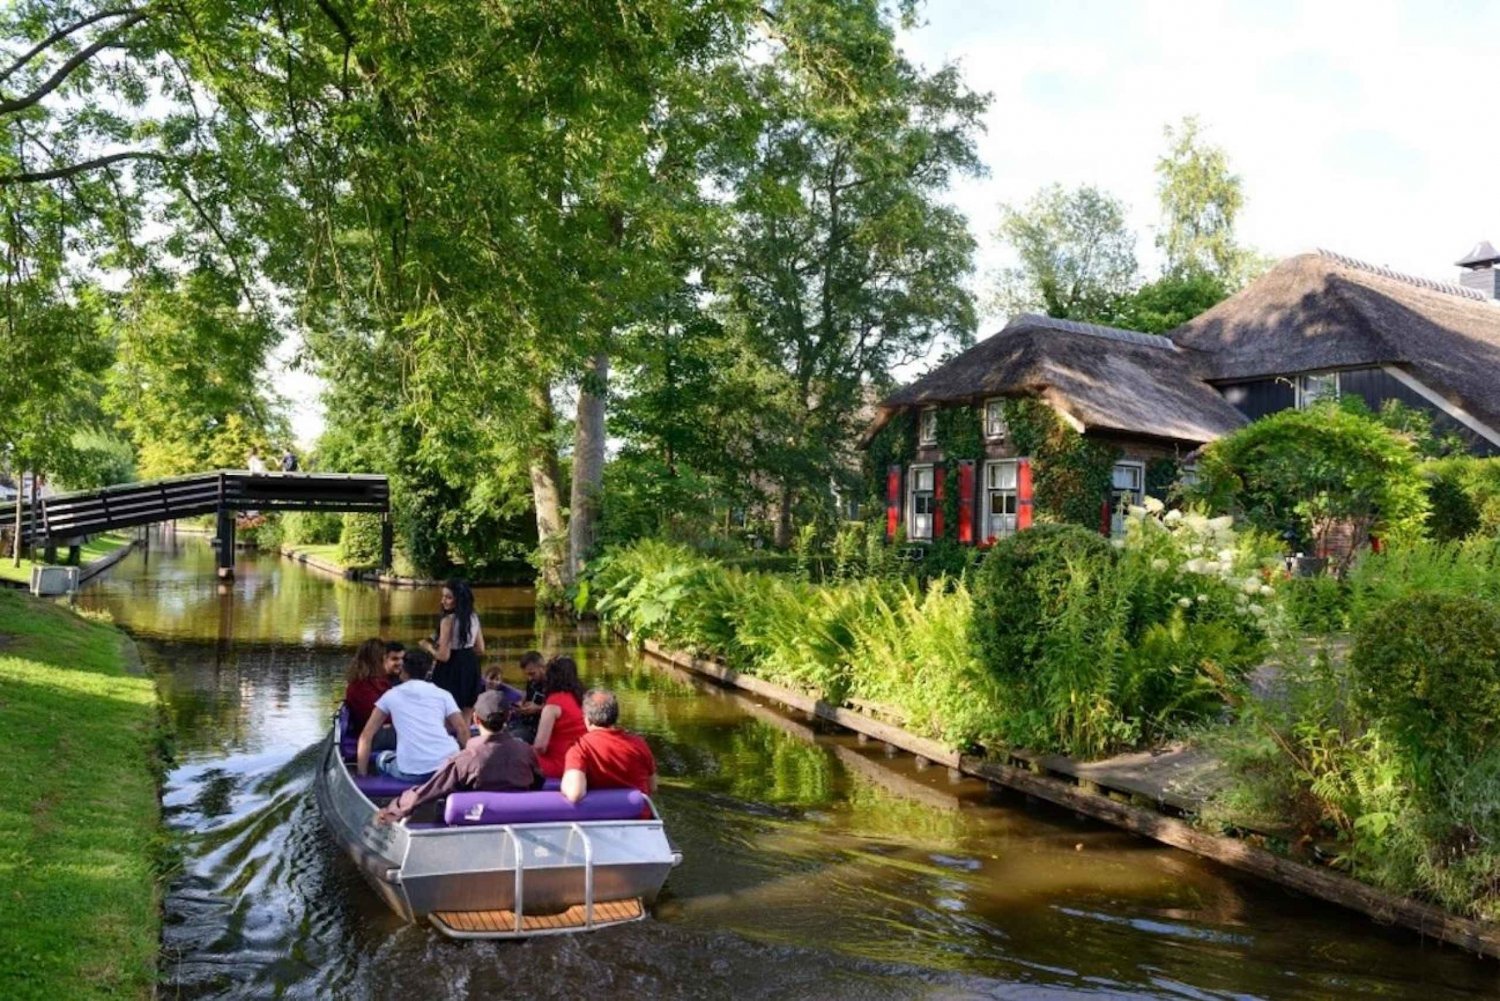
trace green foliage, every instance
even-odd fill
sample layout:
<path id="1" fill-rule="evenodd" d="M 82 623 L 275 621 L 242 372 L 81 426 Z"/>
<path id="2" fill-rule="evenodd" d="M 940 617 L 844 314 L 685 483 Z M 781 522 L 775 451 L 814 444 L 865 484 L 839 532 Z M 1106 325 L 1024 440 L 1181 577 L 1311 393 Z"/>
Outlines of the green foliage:
<path id="1" fill-rule="evenodd" d="M 1425 462 L 1422 469 L 1427 481 L 1427 494 L 1431 510 L 1427 524 L 1428 535 L 1439 541 L 1455 541 L 1476 533 L 1491 537 L 1500 536 L 1500 459 L 1454 455 Z"/>
<path id="2" fill-rule="evenodd" d="M 135 453 L 130 444 L 113 433 L 97 429 L 87 429 L 74 432 L 71 443 L 73 457 L 69 467 L 57 479 L 58 486 L 66 490 L 88 490 L 136 480 Z"/>
<path id="3" fill-rule="evenodd" d="M 1442 754 L 1465 760 L 1500 750 L 1500 629 L 1500 605 L 1480 597 L 1433 594 L 1414 597 L 1387 608 L 1392 613 L 1368 617 L 1361 623 L 1350 658 L 1355 708 L 1377 722 L 1419 772 L 1418 779 L 1427 790 L 1440 795 Z"/>
<path id="4" fill-rule="evenodd" d="M 1171 271 L 1123 296 L 1113 306 L 1111 312 L 1098 321 L 1122 328 L 1149 333 L 1163 334 L 1183 324 L 1225 299 L 1232 292 L 1229 283 L 1217 273 L 1201 270 Z"/>
<path id="5" fill-rule="evenodd" d="M 343 535 L 345 516 L 337 513 L 305 511 L 293 511 L 281 514 L 281 542 L 288 545 L 330 545 L 339 543 Z"/>
<path id="6" fill-rule="evenodd" d="M 1348 576 L 1351 625 L 1358 627 L 1371 618 L 1424 596 L 1470 596 L 1500 603 L 1500 538 L 1474 537 L 1454 544 L 1420 540 L 1394 544 L 1378 554 L 1366 554 L 1354 567 Z"/>
<path id="7" fill-rule="evenodd" d="M 381 560 L 381 516 L 373 514 L 350 513 L 344 515 L 341 531 L 338 540 L 338 560 L 345 566 L 376 566 Z"/>
<path id="8" fill-rule="evenodd" d="M 942 407 L 937 412 L 936 445 L 943 455 L 944 495 L 941 508 L 943 515 L 943 538 L 934 542 L 958 539 L 960 522 L 959 494 L 960 462 L 966 460 L 976 462 L 976 478 L 982 468 L 984 453 L 984 441 L 981 412 L 969 406 Z M 975 490 L 980 489 L 976 480 Z"/>
<path id="9" fill-rule="evenodd" d="M 872 438 L 863 455 L 862 462 L 867 490 L 866 503 L 870 510 L 884 515 L 887 501 L 887 476 L 891 466 L 899 466 L 904 470 L 915 455 L 917 432 L 917 413 L 913 410 L 901 410 L 894 414 L 886 424 Z"/>
<path id="10" fill-rule="evenodd" d="M 1007 399 L 1004 405 L 1006 422 L 1018 454 L 1032 457 L 1034 500 L 1038 519 L 1072 524 L 1096 530 L 1100 524 L 1101 506 L 1107 498 L 1111 481 L 1111 471 L 1120 454 L 1117 448 L 1085 437 L 1064 424 L 1055 411 L 1040 400 L 1028 397 Z"/>
<path id="11" fill-rule="evenodd" d="M 997 236 L 1014 250 L 1020 264 L 1001 273 L 995 304 L 998 310 L 1010 315 L 1037 311 L 1053 317 L 1103 323 L 1116 310 L 1118 302 L 1129 293 L 1136 276 L 1135 236 L 1126 226 L 1124 204 L 1093 186 L 1082 186 L 1070 192 L 1055 184 L 1039 190 L 1023 208 L 1002 206 L 1003 217 Z"/>
<path id="12" fill-rule="evenodd" d="M 1374 419 L 1325 403 L 1305 409 L 1285 410 L 1259 420 L 1207 446 L 1199 466 L 1199 480 L 1191 493 L 1215 510 L 1233 512 L 1263 532 L 1291 539 L 1319 553 L 1328 551 L 1337 532 L 1348 530 L 1357 541 L 1373 533 L 1393 541 L 1419 534 L 1428 509 L 1426 490 L 1412 445 Z M 1352 559 L 1352 554 L 1341 555 L 1341 569 Z"/>
<path id="13" fill-rule="evenodd" d="M 1334 575 L 1320 574 L 1306 577 L 1292 577 L 1282 584 L 1280 591 L 1283 607 L 1291 623 L 1298 629 L 1312 633 L 1324 633 L 1340 631 L 1348 626 L 1352 596 L 1351 585 Z"/>
<path id="14" fill-rule="evenodd" d="M 1222 148 L 1205 142 L 1197 118 L 1188 116 L 1176 127 L 1168 125 L 1164 131 L 1169 150 L 1157 161 L 1158 191 L 1164 223 L 1156 240 L 1164 255 L 1167 274 L 1200 271 L 1216 275 L 1230 288 L 1239 288 L 1248 278 L 1252 259 L 1235 241 L 1234 222 L 1244 203 L 1241 177 L 1231 172 L 1227 155 Z"/>

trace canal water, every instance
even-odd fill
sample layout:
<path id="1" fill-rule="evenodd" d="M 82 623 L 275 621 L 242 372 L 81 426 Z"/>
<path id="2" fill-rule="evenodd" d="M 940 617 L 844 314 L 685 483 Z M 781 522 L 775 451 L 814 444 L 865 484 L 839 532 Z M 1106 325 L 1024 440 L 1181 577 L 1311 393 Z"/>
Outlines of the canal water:
<path id="1" fill-rule="evenodd" d="M 176 734 L 176 759 L 163 795 L 166 821 L 180 838 L 180 862 L 165 897 L 163 997 L 420 998 L 480 997 L 845 998 L 1475 998 L 1500 996 L 1500 968 L 1057 810 L 895 757 L 649 662 L 593 631 L 539 621 L 525 589 L 481 589 L 477 596 L 490 658 L 510 670 L 528 647 L 573 654 L 589 682 L 620 692 L 624 722 L 651 742 L 662 771 L 661 809 L 683 858 L 651 920 L 598 933 L 511 943 L 456 943 L 425 926 L 403 924 L 378 901 L 321 826 L 310 788 L 317 751 L 341 694 L 343 670 L 355 643 L 372 634 L 411 642 L 431 631 L 437 595 L 335 581 L 273 556 L 243 556 L 232 584 L 215 581 L 212 551 L 200 537 L 157 535 L 78 598 L 133 633 L 160 685 Z"/>

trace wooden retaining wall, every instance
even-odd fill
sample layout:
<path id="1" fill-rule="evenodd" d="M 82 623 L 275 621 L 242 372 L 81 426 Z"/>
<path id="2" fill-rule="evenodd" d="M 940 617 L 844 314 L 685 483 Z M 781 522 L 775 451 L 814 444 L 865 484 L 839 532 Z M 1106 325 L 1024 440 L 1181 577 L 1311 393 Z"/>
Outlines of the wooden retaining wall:
<path id="1" fill-rule="evenodd" d="M 683 670 L 830 721 L 845 728 L 974 777 L 1030 795 L 1162 843 L 1367 915 L 1380 923 L 1398 925 L 1484 956 L 1500 958 L 1500 926 L 1455 915 L 1435 906 L 1382 891 L 1341 873 L 1287 858 L 1237 838 L 1210 834 L 1175 816 L 1123 800 L 1142 798 L 1142 790 L 1111 783 L 1108 775 L 1088 771 L 1088 765 L 1058 756 L 1011 752 L 1006 762 L 961 755 L 938 743 L 851 709 L 835 706 L 722 665 L 666 649 L 648 639 L 642 644 L 646 652 Z M 1168 809 L 1189 810 L 1196 804 L 1181 796 L 1170 801 L 1158 795 L 1157 800 Z"/>

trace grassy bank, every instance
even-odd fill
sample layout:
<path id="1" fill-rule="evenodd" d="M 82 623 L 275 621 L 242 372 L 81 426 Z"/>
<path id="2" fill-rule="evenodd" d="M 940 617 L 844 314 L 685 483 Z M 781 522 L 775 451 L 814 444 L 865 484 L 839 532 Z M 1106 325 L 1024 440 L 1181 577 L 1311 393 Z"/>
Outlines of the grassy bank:
<path id="1" fill-rule="evenodd" d="M 110 626 L 85 620 L 60 606 L 0 590 L 0 731 L 5 737 L 0 763 L 0 995 L 6 998 L 149 997 L 155 981 L 160 925 L 157 873 L 160 855 L 158 787 L 158 713 L 154 685 L 147 676 L 126 673 L 133 652 L 124 636 Z"/>
<path id="2" fill-rule="evenodd" d="M 95 536 L 81 548 L 80 565 L 85 566 L 94 561 L 107 556 L 122 546 L 130 544 L 131 538 L 127 533 L 107 533 Z M 17 567 L 8 553 L 0 562 L 0 579 L 15 581 L 25 584 L 30 584 L 33 565 L 41 565 L 23 558 Z M 65 557 L 67 551 L 59 550 L 59 559 Z"/>

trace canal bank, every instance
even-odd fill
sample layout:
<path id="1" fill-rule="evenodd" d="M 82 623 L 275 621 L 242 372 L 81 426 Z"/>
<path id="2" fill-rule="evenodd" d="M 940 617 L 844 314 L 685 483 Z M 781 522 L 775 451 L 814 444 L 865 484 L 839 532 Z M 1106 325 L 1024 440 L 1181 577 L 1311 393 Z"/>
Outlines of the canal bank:
<path id="1" fill-rule="evenodd" d="M 165 859 L 158 796 L 163 738 L 156 692 L 131 639 L 107 623 L 85 619 L 65 607 L 11 591 L 0 591 L 0 724 L 6 748 L 0 758 L 0 948 L 0 995 L 8 999 L 75 997 L 153 997 L 161 922 L 158 880 Z"/>
<path id="2" fill-rule="evenodd" d="M 82 583 L 96 576 L 123 559 L 138 542 L 131 535 L 122 531 L 106 533 L 93 537 L 80 548 L 78 581 Z M 19 567 L 9 558 L 0 560 L 0 586 L 26 588 L 30 586 L 32 569 L 36 566 L 56 566 L 61 564 L 21 560 Z"/>
<path id="3" fill-rule="evenodd" d="M 181 854 L 165 892 L 161 993 L 175 998 L 468 996 L 566 996 L 597 993 L 671 998 L 980 997 L 1173 999 L 1490 998 L 1500 989 L 1495 965 L 1350 918 L 1347 913 L 1054 807 L 918 762 L 770 703 L 652 663 L 596 629 L 537 617 L 532 591 L 486 587 L 475 592 L 490 658 L 513 679 L 520 654 L 530 648 L 574 656 L 586 682 L 617 691 L 625 724 L 649 740 L 663 775 L 659 804 L 683 857 L 650 921 L 586 937 L 455 946 L 427 927 L 403 924 L 377 899 L 325 832 L 311 796 L 311 778 L 354 644 L 371 634 L 409 642 L 433 630 L 437 595 L 328 578 L 272 554 L 246 554 L 233 581 L 216 581 L 212 550 L 200 539 L 154 540 L 78 596 L 130 630 L 158 684 L 177 739 L 162 812 Z"/>

